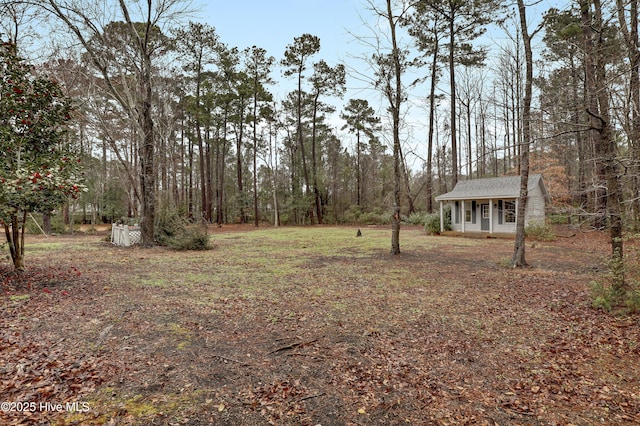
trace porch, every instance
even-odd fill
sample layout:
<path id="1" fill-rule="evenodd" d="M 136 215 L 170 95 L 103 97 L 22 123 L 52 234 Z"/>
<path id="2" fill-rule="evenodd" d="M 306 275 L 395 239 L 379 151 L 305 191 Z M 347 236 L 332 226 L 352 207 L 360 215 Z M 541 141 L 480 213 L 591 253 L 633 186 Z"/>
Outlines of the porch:
<path id="1" fill-rule="evenodd" d="M 462 237 L 482 239 L 492 238 L 501 239 L 515 239 L 516 233 L 496 233 L 469 231 L 464 232 L 451 230 L 452 231 L 446 231 L 440 232 L 440 236 L 455 237 Z"/>

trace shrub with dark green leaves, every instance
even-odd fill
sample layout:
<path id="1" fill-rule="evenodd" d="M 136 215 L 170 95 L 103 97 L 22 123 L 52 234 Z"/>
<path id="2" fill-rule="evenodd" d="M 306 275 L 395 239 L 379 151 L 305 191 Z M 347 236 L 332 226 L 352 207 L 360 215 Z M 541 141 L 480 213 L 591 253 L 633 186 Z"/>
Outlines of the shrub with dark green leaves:
<path id="1" fill-rule="evenodd" d="M 426 216 L 424 221 L 425 231 L 431 235 L 440 233 L 441 229 L 440 222 L 440 213 L 432 213 L 427 215 Z M 445 231 L 452 230 L 451 221 L 451 209 L 448 205 L 444 207 L 444 213 L 443 226 Z"/>
<path id="2" fill-rule="evenodd" d="M 174 236 L 167 241 L 167 247 L 177 250 L 207 250 L 211 248 L 209 236 L 206 227 L 201 225 L 192 225 L 188 226 L 185 226 L 183 230 L 180 234 Z"/>
<path id="3" fill-rule="evenodd" d="M 158 222 L 155 228 L 155 239 L 159 245 L 165 246 L 177 250 L 207 250 L 211 248 L 208 232 L 206 226 L 202 225 L 191 225 L 175 211 L 162 211 L 158 217 Z"/>

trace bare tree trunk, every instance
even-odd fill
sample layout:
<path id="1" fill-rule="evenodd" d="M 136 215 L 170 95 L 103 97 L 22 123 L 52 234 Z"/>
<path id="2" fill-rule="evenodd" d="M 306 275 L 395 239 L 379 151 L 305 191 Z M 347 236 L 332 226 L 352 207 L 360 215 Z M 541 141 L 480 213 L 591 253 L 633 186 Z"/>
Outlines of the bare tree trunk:
<path id="1" fill-rule="evenodd" d="M 202 219 L 208 222 L 210 218 L 207 213 L 208 198 L 207 197 L 208 192 L 207 188 L 206 167 L 207 162 L 205 158 L 205 151 L 202 134 L 202 127 L 200 119 L 201 112 L 200 109 L 200 75 L 197 76 L 195 106 L 195 123 L 194 121 L 196 137 L 198 147 L 200 184 L 201 206 L 200 210 Z"/>
<path id="2" fill-rule="evenodd" d="M 598 77 L 598 60 L 593 38 L 593 24 L 590 9 L 590 0 L 581 2 L 583 25 L 583 31 L 585 47 L 585 60 L 586 109 L 589 117 L 590 134 L 593 146 L 594 164 L 596 183 L 594 206 L 595 215 L 594 226 L 599 229 L 607 227 L 607 204 L 606 159 L 605 146 L 607 142 L 603 140 L 605 127 L 609 126 L 604 117 L 604 106 L 599 103 L 598 91 L 604 89 L 599 86 Z"/>
<path id="3" fill-rule="evenodd" d="M 222 153 L 221 142 L 220 138 L 216 143 L 216 159 L 215 163 L 216 173 L 216 222 L 218 226 L 222 226 L 223 222 L 222 208 L 223 206 L 223 195 L 224 159 Z"/>
<path id="4" fill-rule="evenodd" d="M 24 258 L 24 237 L 27 211 L 21 212 L 19 211 L 11 215 L 11 223 L 4 223 L 5 234 L 8 245 L 11 258 L 16 271 L 22 271 L 25 269 Z"/>
<path id="5" fill-rule="evenodd" d="M 273 188 L 272 193 L 272 197 L 274 205 L 274 226 L 276 227 L 280 226 L 279 209 L 278 199 L 277 194 L 277 184 L 278 180 L 277 178 L 278 172 L 277 145 L 277 132 L 272 128 L 273 122 L 271 119 L 269 122 L 269 162 L 271 166 L 272 174 L 272 182 Z"/>
<path id="6" fill-rule="evenodd" d="M 630 95 L 631 124 L 629 138 L 631 142 L 632 157 L 634 160 L 631 167 L 632 192 L 635 194 L 640 194 L 640 43 L 638 31 L 638 0 L 629 0 L 629 22 L 627 23 L 624 5 L 622 0 L 617 0 L 616 4 L 618 12 L 618 18 L 620 25 L 627 47 L 629 63 L 631 68 L 629 77 Z M 633 214 L 633 226 L 634 230 L 640 229 L 640 198 L 636 196 L 632 202 Z"/>
<path id="7" fill-rule="evenodd" d="M 455 70 L 454 52 L 455 48 L 455 28 L 453 19 L 451 18 L 449 32 L 450 36 L 449 55 L 449 71 L 451 100 L 451 114 L 450 121 L 451 141 L 452 163 L 452 187 L 455 187 L 458 181 L 458 155 L 457 138 L 456 115 L 456 106 L 457 102 L 456 95 Z"/>
<path id="8" fill-rule="evenodd" d="M 174 161 L 174 166 L 176 170 L 174 170 L 174 176 L 178 177 L 177 174 L 178 164 L 180 167 L 180 182 L 179 197 L 176 198 L 180 200 L 180 204 L 184 207 L 188 206 L 187 205 L 187 180 L 185 168 L 186 161 L 187 149 L 185 149 L 185 119 L 183 118 L 181 119 L 180 134 L 180 158 Z M 176 186 L 175 190 L 178 191 L 178 184 L 176 179 Z"/>
<path id="9" fill-rule="evenodd" d="M 395 87 L 393 93 L 388 93 L 392 115 L 393 125 L 393 145 L 394 167 L 394 202 L 391 221 L 392 229 L 391 254 L 395 255 L 400 254 L 400 233 L 401 219 L 400 214 L 401 210 L 400 206 L 401 202 L 400 189 L 402 176 L 401 175 L 401 159 L 400 130 L 400 106 L 402 99 L 402 94 L 401 75 L 402 69 L 400 61 L 400 52 L 397 44 L 396 31 L 396 24 L 393 18 L 391 0 L 387 0 L 387 16 L 390 27 L 392 46 L 392 55 L 394 71 Z"/>
<path id="10" fill-rule="evenodd" d="M 140 122 L 140 126 L 143 131 L 143 140 L 139 151 L 141 175 L 140 176 L 142 200 L 141 207 L 141 216 L 140 227 L 142 238 L 141 245 L 145 247 L 150 247 L 155 244 L 154 237 L 155 208 L 156 200 L 156 188 L 155 184 L 156 172 L 154 161 L 155 149 L 153 130 L 154 125 L 151 113 L 151 103 L 152 95 L 150 79 L 151 79 L 150 70 L 151 66 L 150 61 L 145 60 L 145 66 L 144 71 L 140 77 L 141 81 L 140 88 L 143 96 L 139 106 Z"/>
<path id="11" fill-rule="evenodd" d="M 225 116 L 223 122 L 222 136 L 221 140 L 218 140 L 216 150 L 217 190 L 217 208 L 216 221 L 218 226 L 222 226 L 224 219 L 224 215 L 223 211 L 224 205 L 224 185 L 225 173 L 227 134 L 227 114 L 225 111 Z"/>
<path id="12" fill-rule="evenodd" d="M 257 172 L 258 174 L 257 165 L 257 151 L 258 147 L 257 140 L 257 98 L 254 97 L 254 110 L 253 114 L 254 118 L 253 123 L 253 194 L 254 216 L 254 223 L 255 227 L 259 227 L 259 219 L 258 195 Z"/>
<path id="13" fill-rule="evenodd" d="M 238 107 L 238 123 L 235 123 L 236 127 L 236 166 L 237 188 L 240 201 L 240 210 L 239 214 L 240 223 L 245 224 L 247 217 L 244 189 L 243 164 L 243 153 L 244 127 L 244 121 L 245 101 L 244 97 L 240 97 L 239 101 L 240 103 Z"/>
<path id="14" fill-rule="evenodd" d="M 520 151 L 520 194 L 517 208 L 516 231 L 516 237 L 513 256 L 511 262 L 513 267 L 523 267 L 527 266 L 525 255 L 525 223 L 528 198 L 529 162 L 529 150 L 531 139 L 531 107 L 532 97 L 533 63 L 531 45 L 531 37 L 528 31 L 526 19 L 526 10 L 524 4 L 524 0 L 518 0 L 518 5 L 521 29 L 525 51 L 526 67 L 525 92 L 523 102 L 523 112 L 522 116 L 523 126 L 522 145 Z"/>
<path id="15" fill-rule="evenodd" d="M 594 157 L 594 167 L 596 183 L 594 206 L 595 215 L 594 224 L 596 228 L 606 228 L 606 215 L 607 203 L 605 165 L 603 148 L 604 144 L 602 140 L 603 135 L 602 129 L 609 124 L 603 121 L 602 114 L 602 105 L 598 105 L 598 98 L 597 93 L 598 87 L 596 67 L 596 56 L 593 38 L 593 25 L 590 8 L 591 0 L 580 0 L 582 20 L 583 38 L 585 53 L 584 60 L 585 64 L 586 110 L 589 116 L 590 136 L 593 143 Z"/>
<path id="16" fill-rule="evenodd" d="M 316 140 L 317 126 L 316 127 L 317 117 L 318 95 L 316 95 L 313 104 L 314 104 L 312 122 L 312 145 L 311 149 L 312 173 L 312 181 L 316 214 L 318 220 L 318 224 L 322 224 L 323 220 L 322 210 L 322 206 L 319 189 L 318 189 L 317 166 Z"/>
<path id="17" fill-rule="evenodd" d="M 578 150 L 578 189 L 579 193 L 578 202 L 582 209 L 588 205 L 587 182 L 588 159 L 589 145 L 588 140 L 585 139 L 582 133 L 576 133 L 576 142 Z M 571 67 L 572 82 L 574 82 L 572 91 L 575 101 L 575 107 L 572 112 L 575 117 L 575 123 L 576 127 L 580 125 L 581 118 L 582 116 L 578 101 L 579 97 L 578 92 L 578 81 L 577 70 L 572 60 Z"/>
<path id="18" fill-rule="evenodd" d="M 193 194 L 195 185 L 194 182 L 193 172 L 194 166 L 194 156 L 193 143 L 192 138 L 189 137 L 187 142 L 188 146 L 188 170 L 187 197 L 187 215 L 188 219 L 193 219 L 194 215 L 194 198 Z M 190 120 L 188 120 L 188 124 L 190 124 Z"/>
<path id="19" fill-rule="evenodd" d="M 362 200 L 361 196 L 362 188 L 362 182 L 361 159 L 361 144 L 360 139 L 361 137 L 359 128 L 356 132 L 356 204 L 359 208 L 362 204 Z"/>
<path id="20" fill-rule="evenodd" d="M 409 178 L 409 174 L 401 147 L 399 145 L 399 150 L 400 162 L 402 169 L 402 173 L 403 179 L 406 195 L 408 206 L 408 214 L 415 213 L 414 201 L 411 194 L 410 182 Z"/>
<path id="21" fill-rule="evenodd" d="M 300 71 L 298 74 L 297 109 L 297 122 L 296 137 L 300 151 L 305 187 L 305 191 L 304 195 L 307 196 L 310 194 L 310 188 L 309 175 L 305 151 L 302 124 L 302 74 Z M 308 210 L 310 217 L 310 223 L 314 225 L 313 207 Z"/>
<path id="22" fill-rule="evenodd" d="M 87 51 L 93 63 L 100 72 L 110 94 L 114 97 L 127 113 L 130 119 L 135 122 L 142 136 L 138 151 L 141 201 L 141 229 L 143 246 L 154 245 L 155 195 L 156 188 L 155 181 L 156 171 L 154 161 L 155 148 L 151 110 L 152 96 L 151 66 L 152 48 L 149 42 L 153 26 L 152 19 L 152 2 L 147 2 L 145 11 L 146 15 L 144 33 L 139 32 L 131 18 L 128 7 L 123 0 L 119 0 L 120 10 L 129 29 L 129 34 L 136 45 L 138 68 L 136 75 L 136 93 L 135 106 L 132 108 L 127 95 L 123 93 L 121 88 L 114 84 L 111 77 L 109 68 L 102 59 L 99 52 L 93 47 L 91 37 L 100 35 L 101 29 L 94 25 L 92 18 L 86 12 L 90 8 L 84 9 L 75 8 L 72 4 L 50 0 L 41 4 L 49 12 L 61 20 L 65 24 Z M 87 27 L 90 33 L 88 37 L 80 27 L 92 23 Z"/>
<path id="23" fill-rule="evenodd" d="M 426 211 L 429 213 L 433 212 L 433 174 L 432 167 L 433 151 L 434 129 L 436 125 L 435 118 L 436 107 L 435 100 L 435 94 L 437 79 L 438 48 L 439 38 L 436 36 L 431 71 L 431 81 L 429 97 L 430 102 L 429 113 L 428 147 L 427 155 L 426 176 Z"/>
<path id="24" fill-rule="evenodd" d="M 45 234 L 51 234 L 52 232 L 51 216 L 47 213 L 43 213 L 42 215 L 43 223 L 43 230 Z"/>
<path id="25" fill-rule="evenodd" d="M 610 232 L 612 252 L 612 260 L 611 264 L 614 294 L 619 303 L 626 292 L 626 285 L 624 273 L 623 246 L 622 234 L 623 224 L 621 210 L 621 194 L 616 163 L 616 147 L 611 132 L 609 109 L 609 96 L 606 85 L 605 59 L 596 55 L 602 51 L 602 31 L 598 32 L 595 40 L 593 28 L 600 31 L 604 25 L 602 15 L 600 0 L 581 0 L 580 5 L 581 9 L 583 34 L 585 46 L 585 73 L 587 84 L 588 108 L 591 124 L 591 132 L 594 138 L 594 148 L 598 170 L 603 179 L 605 212 Z M 594 7 L 594 12 L 592 17 L 591 10 L 591 3 Z"/>
<path id="26" fill-rule="evenodd" d="M 207 194 L 206 219 L 210 224 L 213 220 L 213 200 L 212 177 L 212 170 L 211 159 L 212 155 L 211 150 L 211 143 L 210 132 L 208 129 L 206 135 L 205 151 L 206 179 Z"/>

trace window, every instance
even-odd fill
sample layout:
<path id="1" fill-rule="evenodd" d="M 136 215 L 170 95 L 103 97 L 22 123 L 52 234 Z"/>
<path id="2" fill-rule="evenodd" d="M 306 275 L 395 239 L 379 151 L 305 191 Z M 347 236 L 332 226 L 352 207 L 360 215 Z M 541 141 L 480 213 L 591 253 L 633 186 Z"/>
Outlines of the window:
<path id="1" fill-rule="evenodd" d="M 465 209 L 465 221 L 467 222 L 471 222 L 472 220 L 472 214 L 471 209 Z"/>
<path id="2" fill-rule="evenodd" d="M 456 224 L 460 223 L 460 206 L 459 201 L 455 201 L 455 222 Z"/>
<path id="3" fill-rule="evenodd" d="M 505 223 L 515 223 L 516 221 L 516 205 L 515 201 L 504 201 L 504 217 Z"/>
<path id="4" fill-rule="evenodd" d="M 482 219 L 490 219 L 490 208 L 489 204 L 482 204 L 481 209 Z"/>

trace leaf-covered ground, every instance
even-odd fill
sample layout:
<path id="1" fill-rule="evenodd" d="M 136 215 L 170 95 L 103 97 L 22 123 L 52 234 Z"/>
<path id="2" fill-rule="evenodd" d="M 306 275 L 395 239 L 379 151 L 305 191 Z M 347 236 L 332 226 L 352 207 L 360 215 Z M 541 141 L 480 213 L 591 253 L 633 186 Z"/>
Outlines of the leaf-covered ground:
<path id="1" fill-rule="evenodd" d="M 591 308 L 589 281 L 604 280 L 607 245 L 603 234 L 582 232 L 550 242 L 527 243 L 527 259 L 533 268 L 517 271 L 507 267 L 514 241 L 428 236 L 418 228 L 401 229 L 401 256 L 389 256 L 390 234 L 387 228 L 362 228 L 363 237 L 356 237 L 356 229 L 335 227 L 214 229 L 214 249 L 206 252 L 179 252 L 163 249 L 117 248 L 104 241 L 104 234 L 55 237 L 29 236 L 27 243 L 27 261 L 33 268 L 16 278 L 3 263 L 0 326 L 0 401 L 5 401 L 0 417 L 1 425 L 324 425 L 549 425 L 636 424 L 640 422 L 640 318 L 615 316 Z M 636 249 L 629 243 L 629 266 L 638 265 Z"/>

